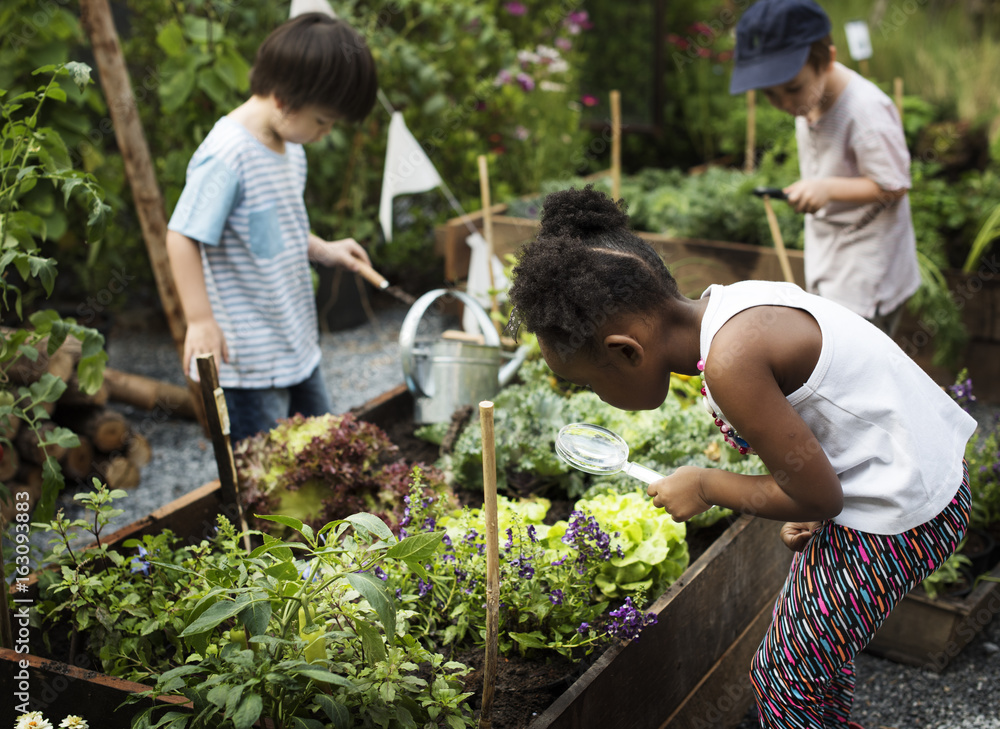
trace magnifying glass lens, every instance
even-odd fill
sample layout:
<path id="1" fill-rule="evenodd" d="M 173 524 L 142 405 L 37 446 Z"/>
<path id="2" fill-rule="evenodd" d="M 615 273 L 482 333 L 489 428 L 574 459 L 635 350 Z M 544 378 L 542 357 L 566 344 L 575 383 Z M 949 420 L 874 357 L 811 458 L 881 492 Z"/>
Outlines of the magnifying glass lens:
<path id="1" fill-rule="evenodd" d="M 628 446 L 618 435 L 599 426 L 588 424 L 575 423 L 562 427 L 556 439 L 556 453 L 574 467 L 587 472 L 597 474 L 613 473 L 621 470 L 628 457 Z"/>

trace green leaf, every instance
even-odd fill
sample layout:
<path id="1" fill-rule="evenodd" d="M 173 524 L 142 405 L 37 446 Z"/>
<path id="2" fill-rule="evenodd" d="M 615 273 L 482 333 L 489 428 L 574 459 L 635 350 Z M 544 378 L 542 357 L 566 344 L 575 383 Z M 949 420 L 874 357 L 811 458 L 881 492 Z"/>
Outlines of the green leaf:
<path id="1" fill-rule="evenodd" d="M 188 100 L 195 87 L 196 81 L 196 69 L 190 65 L 183 65 L 172 74 L 168 76 L 164 73 L 165 79 L 158 89 L 163 112 L 172 113 L 181 108 Z"/>
<path id="2" fill-rule="evenodd" d="M 213 67 L 207 67 L 198 71 L 197 78 L 197 87 L 206 93 L 215 104 L 221 107 L 225 106 L 230 102 L 232 95 L 228 86 Z"/>
<path id="3" fill-rule="evenodd" d="M 507 634 L 520 645 L 525 648 L 546 648 L 545 636 L 541 632 L 535 631 L 530 633 L 521 633 L 511 632 Z"/>
<path id="4" fill-rule="evenodd" d="M 358 634 L 361 639 L 363 648 L 368 657 L 368 660 L 372 662 L 380 662 L 385 661 L 386 657 L 385 645 L 379 633 L 370 625 L 366 623 L 358 622 L 355 627 Z"/>
<path id="5" fill-rule="evenodd" d="M 395 538 L 391 531 L 379 517 L 369 513 L 359 513 L 347 517 L 345 520 L 354 525 L 357 530 L 374 535 L 384 540 L 394 540 Z"/>
<path id="6" fill-rule="evenodd" d="M 333 725 L 334 729 L 348 729 L 352 726 L 350 713 L 344 705 L 330 696 L 323 694 L 318 694 L 314 699 L 329 720 Z"/>
<path id="7" fill-rule="evenodd" d="M 353 689 L 353 685 L 349 680 L 342 676 L 331 672 L 316 668 L 304 668 L 300 670 L 296 670 L 296 673 L 310 679 L 318 682 L 340 686 L 349 689 Z"/>
<path id="8" fill-rule="evenodd" d="M 368 573 L 348 573 L 347 578 L 352 587 L 362 595 L 376 612 L 381 622 L 389 644 L 393 643 L 396 630 L 396 614 L 394 601 L 390 597 L 387 589 L 381 580 Z"/>
<path id="9" fill-rule="evenodd" d="M 67 428 L 58 426 L 48 433 L 44 440 L 39 443 L 43 446 L 56 445 L 65 448 L 73 448 L 80 445 L 80 440 L 76 433 Z"/>
<path id="10" fill-rule="evenodd" d="M 415 534 L 407 537 L 387 550 L 386 556 L 406 560 L 422 560 L 430 557 L 436 552 L 445 531 Z"/>
<path id="11" fill-rule="evenodd" d="M 67 387 L 65 382 L 51 373 L 45 373 L 39 380 L 29 385 L 29 390 L 30 396 L 35 403 L 55 403 L 65 391 Z"/>
<path id="12" fill-rule="evenodd" d="M 215 70 L 230 89 L 242 93 L 248 89 L 249 83 L 249 74 L 250 66 L 247 62 L 235 49 L 227 46 L 217 58 L 214 65 Z"/>
<path id="13" fill-rule="evenodd" d="M 266 629 L 272 613 L 272 607 L 269 600 L 263 595 L 259 596 L 255 595 L 255 600 L 242 611 L 240 612 L 238 617 L 240 621 L 246 628 L 250 636 L 262 635 Z"/>
<path id="14" fill-rule="evenodd" d="M 260 515 L 254 514 L 255 518 L 271 521 L 278 523 L 300 532 L 302 531 L 303 523 L 299 520 L 291 517 L 280 515 Z"/>
<path id="15" fill-rule="evenodd" d="M 224 621 L 234 616 L 247 607 L 250 598 L 246 595 L 241 595 L 234 601 L 225 600 L 214 603 L 180 633 L 181 637 L 195 635 L 205 632 L 214 628 Z"/>
<path id="16" fill-rule="evenodd" d="M 220 23 L 190 14 L 186 14 L 183 19 L 185 34 L 190 40 L 200 43 L 205 43 L 210 40 L 217 42 L 223 38 L 224 34 L 224 28 Z"/>
<path id="17" fill-rule="evenodd" d="M 182 28 L 176 20 L 171 20 L 160 30 L 156 37 L 156 43 L 168 56 L 177 57 L 183 57 L 187 49 L 187 45 Z"/>
<path id="18" fill-rule="evenodd" d="M 252 729 L 254 724 L 260 716 L 263 706 L 262 698 L 258 694 L 252 693 L 246 696 L 235 713 L 233 714 L 232 719 L 236 729 Z"/>

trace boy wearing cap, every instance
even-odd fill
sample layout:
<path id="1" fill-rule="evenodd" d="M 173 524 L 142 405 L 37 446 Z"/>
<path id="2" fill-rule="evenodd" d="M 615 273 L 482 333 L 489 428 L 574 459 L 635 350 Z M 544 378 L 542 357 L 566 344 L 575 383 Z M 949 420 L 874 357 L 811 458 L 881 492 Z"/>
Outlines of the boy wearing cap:
<path id="1" fill-rule="evenodd" d="M 910 186 L 910 159 L 899 115 L 891 100 L 876 85 L 839 63 L 830 34 L 831 23 L 823 9 L 811 0 L 759 0 L 746 11 L 737 25 L 736 46 L 730 89 L 732 95 L 759 88 L 773 105 L 795 117 L 801 179 L 785 188 L 789 204 L 805 215 L 805 269 L 807 290 L 842 304 L 893 335 L 905 302 L 920 286 L 915 239 L 907 191 Z"/>

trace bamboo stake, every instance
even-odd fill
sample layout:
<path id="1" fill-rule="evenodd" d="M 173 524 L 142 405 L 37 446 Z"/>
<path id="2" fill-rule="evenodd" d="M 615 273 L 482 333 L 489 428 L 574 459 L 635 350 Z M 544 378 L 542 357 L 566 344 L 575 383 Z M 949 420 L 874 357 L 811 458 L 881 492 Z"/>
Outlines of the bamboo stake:
<path id="1" fill-rule="evenodd" d="M 861 75 L 868 79 L 870 73 L 868 59 L 861 59 L 859 62 L 859 68 Z"/>
<path id="2" fill-rule="evenodd" d="M 93 54 L 113 125 L 117 145 L 121 153 L 162 306 L 179 356 L 183 360 L 186 321 L 170 267 L 165 244 L 167 225 L 165 208 L 141 122 L 108 0 L 80 0 L 81 22 L 91 41 Z M 200 404 L 198 384 L 188 378 L 188 386 L 192 393 L 199 421 L 204 427 L 206 423 Z"/>
<path id="3" fill-rule="evenodd" d="M 496 287 L 496 283 L 493 268 L 494 246 L 492 212 L 487 157 L 480 154 L 478 161 L 480 185 L 483 213 L 484 236 L 487 243 L 488 255 L 488 267 L 490 287 L 491 307 L 491 316 L 499 331 L 500 327 L 499 318 L 499 308 Z"/>
<path id="4" fill-rule="evenodd" d="M 610 95 L 612 140 L 611 147 L 612 199 L 616 201 L 620 198 L 621 192 L 621 115 L 620 94 L 619 90 L 611 90 Z"/>
<path id="5" fill-rule="evenodd" d="M 230 423 L 223 390 L 219 383 L 216 365 L 212 354 L 196 355 L 197 366 L 207 422 L 219 471 L 221 492 L 223 503 L 234 510 L 240 527 L 244 535 L 244 546 L 248 552 L 252 551 L 249 537 L 248 528 L 239 494 L 234 457 L 230 437 Z"/>
<path id="6" fill-rule="evenodd" d="M 756 91 L 752 89 L 746 92 L 747 106 L 747 126 L 745 155 L 744 172 L 751 175 L 755 170 L 756 142 Z"/>
<path id="7" fill-rule="evenodd" d="M 901 121 L 903 116 L 903 81 L 902 77 L 896 77 L 894 80 L 894 94 L 895 102 Z"/>
<path id="8" fill-rule="evenodd" d="M 479 403 L 482 438 L 484 488 L 484 508 L 486 527 L 486 553 L 487 563 L 486 586 L 486 646 L 482 705 L 478 728 L 490 729 L 492 724 L 491 717 L 494 699 L 498 657 L 499 610 L 499 563 L 496 460 L 493 412 L 494 404 L 488 400 Z"/>
<path id="9" fill-rule="evenodd" d="M 773 210 L 769 195 L 764 195 L 763 199 L 767 218 L 771 233 L 774 240 L 775 247 L 786 282 L 795 283 L 794 277 L 783 241 L 777 219 Z"/>

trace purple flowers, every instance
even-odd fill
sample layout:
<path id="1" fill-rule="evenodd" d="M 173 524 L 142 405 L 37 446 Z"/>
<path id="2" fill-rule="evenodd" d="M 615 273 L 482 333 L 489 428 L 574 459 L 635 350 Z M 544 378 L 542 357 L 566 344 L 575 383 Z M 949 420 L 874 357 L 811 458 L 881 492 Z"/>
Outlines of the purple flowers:
<path id="1" fill-rule="evenodd" d="M 549 594 L 549 599 L 553 605 L 562 605 L 564 598 L 564 594 L 562 590 L 558 589 L 553 589 Z"/>
<path id="2" fill-rule="evenodd" d="M 971 404 L 977 400 L 973 392 L 971 378 L 966 376 L 964 380 L 958 380 L 952 385 L 947 388 L 949 393 L 952 397 L 964 410 L 969 411 Z M 960 377 L 967 374 L 964 370 L 959 376 Z"/>
<path id="3" fill-rule="evenodd" d="M 571 513 L 568 527 L 562 538 L 562 542 L 573 547 L 578 551 L 577 564 L 577 571 L 582 575 L 586 570 L 586 564 L 592 557 L 602 562 L 609 560 L 611 556 L 610 543 L 610 536 L 602 530 L 597 520 L 581 511 L 575 511 Z"/>
<path id="4" fill-rule="evenodd" d="M 625 603 L 619 608 L 610 612 L 611 619 L 606 626 L 606 633 L 610 636 L 618 638 L 624 641 L 631 640 L 637 640 L 642 629 L 646 626 L 656 624 L 658 618 L 652 613 L 643 614 L 632 602 L 631 597 L 626 597 Z"/>
<path id="5" fill-rule="evenodd" d="M 139 545 L 138 548 L 139 552 L 139 556 L 134 557 L 131 562 L 131 573 L 142 572 L 145 577 L 149 575 L 150 566 L 149 562 L 141 559 L 141 557 L 147 556 L 148 552 L 143 546 Z"/>
<path id="6" fill-rule="evenodd" d="M 505 3 L 504 8 L 506 12 L 513 16 L 524 16 L 527 12 L 527 7 L 521 2 L 514 1 Z"/>

